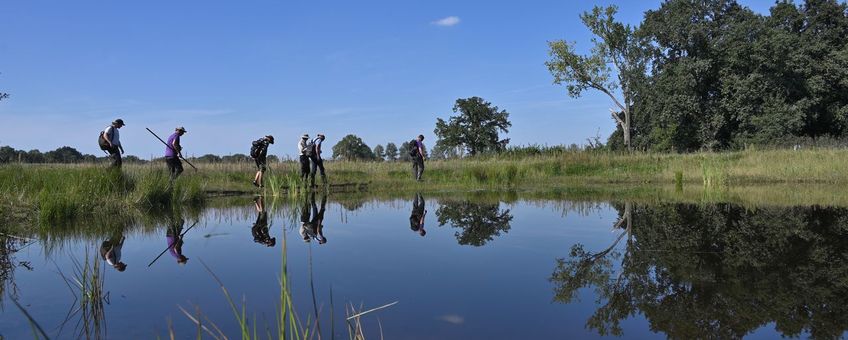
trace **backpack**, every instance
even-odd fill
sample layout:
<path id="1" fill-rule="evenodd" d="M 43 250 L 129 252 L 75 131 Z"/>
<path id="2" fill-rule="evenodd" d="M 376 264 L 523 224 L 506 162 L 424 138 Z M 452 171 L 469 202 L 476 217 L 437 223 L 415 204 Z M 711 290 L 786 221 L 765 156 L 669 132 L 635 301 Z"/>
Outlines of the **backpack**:
<path id="1" fill-rule="evenodd" d="M 410 157 L 417 157 L 419 154 L 418 142 L 417 139 L 413 139 L 409 144 L 409 153 Z"/>
<path id="2" fill-rule="evenodd" d="M 315 149 L 314 140 L 311 140 L 307 141 L 303 150 L 302 151 L 305 156 L 307 156 L 311 157 L 314 153 Z"/>
<path id="3" fill-rule="evenodd" d="M 104 133 L 105 129 L 99 133 L 98 139 L 98 143 L 101 150 L 107 151 L 111 150 L 108 142 Z"/>
<path id="4" fill-rule="evenodd" d="M 264 140 L 261 139 L 254 141 L 253 140 L 249 155 L 252 158 L 258 158 L 260 155 L 263 145 L 263 141 Z"/>

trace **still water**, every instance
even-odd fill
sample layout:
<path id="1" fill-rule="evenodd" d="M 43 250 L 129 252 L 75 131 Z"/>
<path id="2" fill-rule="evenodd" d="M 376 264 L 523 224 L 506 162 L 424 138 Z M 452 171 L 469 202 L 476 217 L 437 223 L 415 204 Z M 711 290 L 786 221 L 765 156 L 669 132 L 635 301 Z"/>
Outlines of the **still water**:
<path id="1" fill-rule="evenodd" d="M 434 197 L 414 193 L 405 198 L 344 200 L 319 195 L 294 203 L 247 199 L 231 207 L 207 209 L 199 213 L 179 213 L 137 222 L 103 236 L 84 232 L 34 236 L 32 241 L 5 239 L 2 308 L 0 312 L 0 336 L 5 339 L 32 338 L 35 331 L 15 300 L 51 338 L 99 337 L 121 339 L 168 337 L 193 338 L 199 331 L 186 312 L 232 337 L 240 337 L 236 319 L 212 272 L 218 277 L 260 335 L 276 333 L 282 264 L 285 260 L 294 306 L 302 323 L 318 318 L 321 338 L 348 338 L 345 316 L 351 307 L 362 311 L 394 302 L 398 304 L 362 316 L 364 334 L 371 338 L 407 339 L 632 338 L 716 338 L 843 337 L 848 324 L 848 209 L 817 207 L 742 207 L 728 204 L 704 205 Z M 85 303 L 77 284 L 83 267 L 97 265 L 102 275 L 101 310 Z"/>

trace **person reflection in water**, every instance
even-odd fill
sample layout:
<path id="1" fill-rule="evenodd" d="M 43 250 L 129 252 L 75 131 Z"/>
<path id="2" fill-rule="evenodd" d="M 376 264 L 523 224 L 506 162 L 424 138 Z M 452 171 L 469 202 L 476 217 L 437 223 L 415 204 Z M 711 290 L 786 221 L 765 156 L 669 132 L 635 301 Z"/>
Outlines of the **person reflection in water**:
<path id="1" fill-rule="evenodd" d="M 271 237 L 269 233 L 268 216 L 264 204 L 264 196 L 258 196 L 254 198 L 254 203 L 257 214 L 257 218 L 251 230 L 252 232 L 254 242 L 261 244 L 263 244 L 268 247 L 274 247 L 276 243 L 276 239 Z"/>
<path id="2" fill-rule="evenodd" d="M 326 243 L 327 241 L 323 234 L 323 222 L 327 199 L 326 195 L 321 195 L 321 202 L 320 211 L 316 205 L 315 194 L 314 191 L 304 203 L 301 213 L 301 220 L 302 224 L 300 229 L 300 233 L 306 243 L 314 239 L 320 244 Z"/>
<path id="3" fill-rule="evenodd" d="M 101 258 L 114 268 L 120 272 L 125 271 L 127 265 L 121 261 L 121 251 L 125 238 L 120 232 L 118 235 L 114 235 L 110 238 L 102 243 L 100 250 Z"/>
<path id="4" fill-rule="evenodd" d="M 417 233 L 422 237 L 426 235 L 426 232 L 424 228 L 425 218 L 427 211 L 425 208 L 425 201 L 423 197 L 420 193 L 416 193 L 413 204 L 411 215 L 409 219 L 410 221 L 410 226 L 411 230 Z"/>
<path id="5" fill-rule="evenodd" d="M 174 220 L 172 224 L 168 226 L 167 233 L 167 239 L 169 252 L 171 256 L 175 258 L 177 263 L 183 265 L 188 261 L 188 258 L 182 254 L 183 235 L 181 235 L 185 221 L 181 218 Z"/>

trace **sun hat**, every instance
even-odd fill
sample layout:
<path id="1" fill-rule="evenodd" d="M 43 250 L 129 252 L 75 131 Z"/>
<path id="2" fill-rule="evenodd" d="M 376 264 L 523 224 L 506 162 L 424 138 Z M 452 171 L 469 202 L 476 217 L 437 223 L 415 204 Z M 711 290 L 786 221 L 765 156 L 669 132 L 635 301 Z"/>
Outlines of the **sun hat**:
<path id="1" fill-rule="evenodd" d="M 124 126 L 126 125 L 123 120 L 119 118 L 119 119 L 114 120 L 112 124 L 117 125 Z"/>

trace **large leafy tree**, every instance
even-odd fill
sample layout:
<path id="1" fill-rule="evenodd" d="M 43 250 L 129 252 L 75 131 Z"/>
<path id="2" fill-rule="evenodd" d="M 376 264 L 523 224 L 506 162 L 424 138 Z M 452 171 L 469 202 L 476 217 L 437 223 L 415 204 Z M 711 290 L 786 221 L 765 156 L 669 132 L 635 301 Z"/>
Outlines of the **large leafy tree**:
<path id="1" fill-rule="evenodd" d="M 688 151 L 692 150 L 737 148 L 750 143 L 788 144 L 800 139 L 814 139 L 822 137 L 843 137 L 848 131 L 848 11 L 848 5 L 834 0 L 811 0 L 799 5 L 783 1 L 778 2 L 772 7 L 769 15 L 759 15 L 732 0 L 667 0 L 658 9 L 647 12 L 639 30 L 640 36 L 648 42 L 651 68 L 650 76 L 639 89 L 633 109 L 639 113 L 633 122 L 634 142 L 637 146 L 662 150 Z M 612 143 L 623 137 L 618 134 L 611 138 Z"/>
<path id="2" fill-rule="evenodd" d="M 455 233 L 455 235 L 460 245 L 482 246 L 501 234 L 509 231 L 511 222 L 513 218 L 509 209 L 500 209 L 500 204 L 477 203 L 469 201 L 463 201 L 461 202 L 443 202 L 436 213 L 440 227 L 448 224 L 455 228 L 461 229 Z"/>
<path id="3" fill-rule="evenodd" d="M 551 59 L 545 63 L 554 78 L 554 83 L 566 85 L 569 96 L 576 98 L 589 89 L 597 90 L 609 97 L 615 106 L 611 111 L 612 116 L 623 133 L 625 145 L 629 148 L 631 144 L 630 138 L 633 106 L 640 83 L 644 79 L 648 60 L 642 40 L 638 38 L 635 28 L 616 21 L 614 17 L 617 12 L 617 6 L 595 7 L 592 11 L 583 13 L 580 17 L 584 24 L 595 35 L 592 39 L 594 46 L 589 55 L 579 55 L 573 45 L 564 40 L 549 42 L 549 52 Z"/>
<path id="4" fill-rule="evenodd" d="M 508 119 L 510 113 L 495 106 L 479 97 L 457 99 L 452 111 L 460 115 L 450 117 L 448 122 L 438 117 L 436 125 L 435 133 L 444 147 L 464 147 L 471 156 L 484 152 L 504 150 L 510 139 L 500 139 L 499 132 L 508 133 L 511 124 Z"/>
<path id="5" fill-rule="evenodd" d="M 375 157 L 370 147 L 363 142 L 362 139 L 352 134 L 349 134 L 343 138 L 332 148 L 333 152 L 333 158 L 338 160 L 361 161 L 373 160 Z"/>
<path id="6" fill-rule="evenodd" d="M 396 161 L 398 158 L 398 149 L 395 143 L 390 142 L 386 144 L 385 151 L 385 159 L 388 161 Z"/>
<path id="7" fill-rule="evenodd" d="M 374 147 L 373 152 L 375 159 L 379 161 L 383 161 L 385 156 L 385 151 L 383 146 L 378 144 L 378 145 Z"/>
<path id="8" fill-rule="evenodd" d="M 785 337 L 840 338 L 848 328 L 848 264 L 840 260 L 848 250 L 848 243 L 842 242 L 848 234 L 848 210 L 841 208 L 805 207 L 765 207 L 753 211 L 745 207 L 727 204 L 707 205 L 668 204 L 649 206 L 635 205 L 628 211 L 628 205 L 614 204 L 622 219 L 630 214 L 632 237 L 610 248 L 602 247 L 593 253 L 580 244 L 573 246 L 568 257 L 557 261 L 551 280 L 554 284 L 554 301 L 572 303 L 581 288 L 594 288 L 598 303 L 597 309 L 586 325 L 602 334 L 624 335 L 619 323 L 637 314 L 644 315 L 653 331 L 663 333 L 670 338 L 741 338 L 769 324 Z"/>

